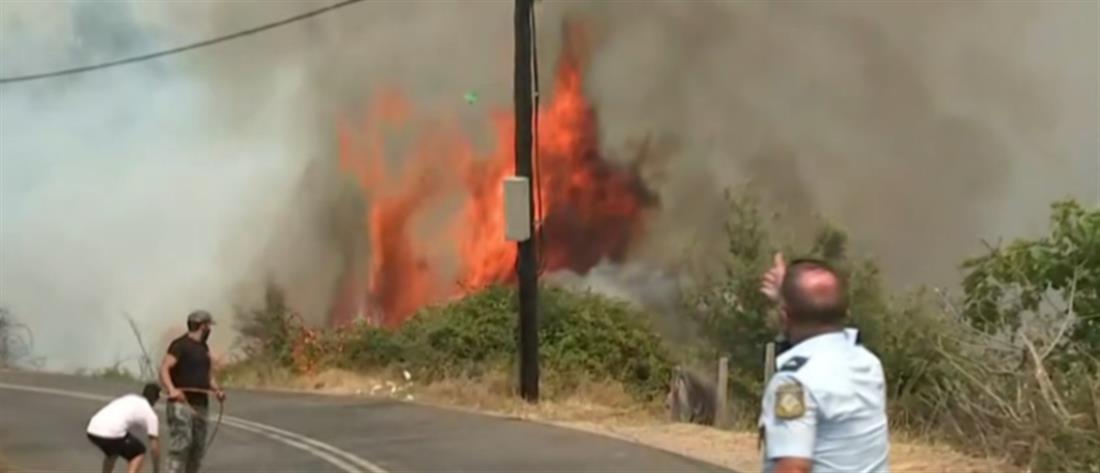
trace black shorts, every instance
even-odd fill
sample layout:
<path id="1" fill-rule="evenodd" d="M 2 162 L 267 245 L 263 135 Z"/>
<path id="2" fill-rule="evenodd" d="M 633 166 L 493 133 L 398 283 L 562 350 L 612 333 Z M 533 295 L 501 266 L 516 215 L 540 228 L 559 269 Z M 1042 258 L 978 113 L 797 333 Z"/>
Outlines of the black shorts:
<path id="1" fill-rule="evenodd" d="M 146 451 L 145 445 L 128 433 L 123 437 L 114 439 L 99 437 L 91 434 L 87 434 L 88 439 L 102 451 L 106 456 L 121 456 L 127 460 L 131 460 L 140 455 L 144 454 Z"/>

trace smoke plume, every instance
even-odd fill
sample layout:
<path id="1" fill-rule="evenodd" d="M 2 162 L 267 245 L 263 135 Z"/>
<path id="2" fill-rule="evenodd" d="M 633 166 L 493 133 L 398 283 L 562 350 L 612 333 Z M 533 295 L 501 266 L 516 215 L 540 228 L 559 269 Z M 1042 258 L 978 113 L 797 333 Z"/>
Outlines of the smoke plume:
<path id="1" fill-rule="evenodd" d="M 594 34 L 584 93 L 599 111 L 600 142 L 607 156 L 636 156 L 629 148 L 645 142 L 662 156 L 646 183 L 659 195 L 660 207 L 628 264 L 596 270 L 589 282 L 625 294 L 665 285 L 638 267 L 674 273 L 685 252 L 713 256 L 721 252 L 722 189 L 752 180 L 796 233 L 809 216 L 821 215 L 850 229 L 858 249 L 877 258 L 895 284 L 951 281 L 959 258 L 979 248 L 979 239 L 1021 235 L 1042 227 L 1049 201 L 1066 195 L 1100 204 L 1100 37 L 1096 2 L 693 2 L 538 2 L 542 84 L 551 84 L 565 16 L 583 19 Z M 268 280 L 286 288 L 292 305 L 322 321 L 340 290 L 339 280 L 367 255 L 364 200 L 357 183 L 337 167 L 338 123 L 361 121 L 380 92 L 396 88 L 419 110 L 437 110 L 444 121 L 454 120 L 478 147 L 492 147 L 493 130 L 485 124 L 490 111 L 510 107 L 512 7 L 508 1 L 414 2 L 367 2 L 277 30 L 164 59 L 81 75 L 0 87 L 0 301 L 36 331 L 37 348 L 53 367 L 103 366 L 134 352 L 122 311 L 134 314 L 159 351 L 193 308 L 207 308 L 225 321 L 214 342 L 227 347 L 232 307 L 256 302 Z M 74 3 L 4 3 L 0 8 L 0 75 L 7 76 L 86 64 L 183 44 L 256 25 L 317 7 L 316 2 L 174 2 Z M 471 90 L 481 98 L 475 106 L 462 101 Z"/>
<path id="2" fill-rule="evenodd" d="M 672 135 L 680 143 L 659 193 L 667 204 L 664 222 L 651 239 L 661 248 L 669 239 L 723 237 L 702 215 L 719 213 L 717 191 L 738 182 L 755 181 L 772 207 L 794 217 L 794 225 L 817 213 L 849 229 L 859 249 L 876 257 L 896 284 L 950 282 L 958 260 L 981 248 L 979 239 L 1016 236 L 1042 227 L 1050 200 L 1067 196 L 1100 203 L 1100 148 L 1096 132 L 1100 124 L 1098 8 L 1096 2 L 832 2 L 820 4 L 781 2 L 613 2 L 602 5 L 605 39 L 595 58 L 589 88 L 601 112 L 605 142 L 617 143 L 643 132 Z M 709 181 L 712 197 L 700 198 L 700 188 Z"/>

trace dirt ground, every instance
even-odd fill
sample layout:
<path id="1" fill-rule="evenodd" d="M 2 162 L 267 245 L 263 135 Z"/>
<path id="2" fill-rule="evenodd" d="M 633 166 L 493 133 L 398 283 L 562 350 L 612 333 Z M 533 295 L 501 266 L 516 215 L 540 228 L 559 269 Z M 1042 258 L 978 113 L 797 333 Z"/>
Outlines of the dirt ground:
<path id="1" fill-rule="evenodd" d="M 729 431 L 703 426 L 662 421 L 659 408 L 640 408 L 618 387 L 595 384 L 566 396 L 555 393 L 543 394 L 550 399 L 532 407 L 510 395 L 509 381 L 505 379 L 460 380 L 421 386 L 409 372 L 395 381 L 382 376 L 373 376 L 331 370 L 312 377 L 282 377 L 268 381 L 239 379 L 236 384 L 269 389 L 289 389 L 331 394 L 383 397 L 552 424 L 638 443 L 744 472 L 761 471 L 761 459 L 756 433 Z M 1012 473 L 1020 470 L 995 459 L 973 458 L 957 452 L 949 447 L 897 438 L 891 444 L 891 472 L 897 473 Z"/>

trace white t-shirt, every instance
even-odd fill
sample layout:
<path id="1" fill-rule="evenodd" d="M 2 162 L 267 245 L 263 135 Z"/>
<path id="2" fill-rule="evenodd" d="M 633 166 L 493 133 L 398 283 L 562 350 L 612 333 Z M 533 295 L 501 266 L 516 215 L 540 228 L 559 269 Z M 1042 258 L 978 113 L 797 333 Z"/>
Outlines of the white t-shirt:
<path id="1" fill-rule="evenodd" d="M 149 437 L 157 437 L 159 424 L 158 417 L 149 402 L 142 396 L 134 394 L 128 394 L 114 400 L 97 412 L 90 421 L 87 427 L 87 433 L 103 438 L 114 439 L 125 437 L 128 431 L 135 429 L 142 429 Z"/>

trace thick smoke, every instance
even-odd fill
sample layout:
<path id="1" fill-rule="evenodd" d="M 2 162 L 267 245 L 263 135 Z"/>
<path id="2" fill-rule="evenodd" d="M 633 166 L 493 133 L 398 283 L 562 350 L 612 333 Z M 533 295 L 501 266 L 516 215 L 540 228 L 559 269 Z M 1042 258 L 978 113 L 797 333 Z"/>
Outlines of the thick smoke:
<path id="1" fill-rule="evenodd" d="M 814 4 L 787 2 L 616 2 L 604 3 L 598 15 L 603 36 L 588 85 L 601 114 L 605 143 L 617 143 L 646 132 L 674 137 L 679 146 L 658 189 L 666 208 L 651 238 L 654 253 L 673 254 L 697 239 L 713 251 L 721 251 L 720 212 L 720 189 L 753 180 L 771 207 L 793 217 L 787 224 L 804 233 L 806 217 L 819 214 L 851 230 L 856 246 L 879 259 L 891 280 L 898 284 L 951 282 L 957 261 L 981 248 L 979 239 L 1016 236 L 1042 228 L 1050 200 L 1070 196 L 1100 204 L 1100 36 L 1097 2 L 831 2 Z"/>
<path id="2" fill-rule="evenodd" d="M 756 181 L 771 204 L 798 218 L 819 213 L 851 229 L 859 247 L 878 257 L 898 284 L 949 280 L 960 257 L 975 249 L 980 238 L 1027 233 L 1044 223 L 1048 201 L 1066 195 L 1100 203 L 1097 3 L 1091 2 L 1008 3 L 878 2 L 617 2 L 538 2 L 543 84 L 549 83 L 565 14 L 589 19 L 594 49 L 587 90 L 599 109 L 603 140 L 611 156 L 649 136 L 665 157 L 651 177 L 663 206 L 633 264 L 596 271 L 591 282 L 616 291 L 669 286 L 638 267 L 658 267 L 674 275 L 685 255 L 720 251 L 721 190 L 747 180 Z M 509 1 L 463 2 L 367 2 L 277 30 L 165 59 L 71 77 L 0 87 L 0 301 L 35 329 L 39 352 L 55 367 L 102 366 L 134 352 L 121 312 L 128 310 L 159 343 L 180 329 L 186 311 L 203 306 L 228 321 L 233 305 L 254 303 L 269 280 L 287 288 L 292 303 L 310 317 L 324 318 L 348 262 L 362 256 L 363 213 L 356 188 L 335 169 L 337 126 L 358 124 L 375 93 L 393 86 L 423 109 L 436 109 L 469 125 L 471 135 L 485 140 L 487 112 L 510 105 L 512 8 Z M 317 2 L 94 2 L 0 4 L 0 75 L 13 75 L 101 61 L 203 39 L 315 8 Z M 461 101 L 468 90 L 482 97 L 473 107 Z M 224 348 L 231 336 L 223 329 L 215 340 Z"/>
<path id="3" fill-rule="evenodd" d="M 139 351 L 122 314 L 134 316 L 154 349 L 161 349 L 169 336 L 180 333 L 186 313 L 197 308 L 210 309 L 231 327 L 230 311 L 240 289 L 264 278 L 257 265 L 293 197 L 312 149 L 312 136 L 300 133 L 302 116 L 310 113 L 308 98 L 297 93 L 302 71 L 288 65 L 254 86 L 264 94 L 237 100 L 219 91 L 217 81 L 178 57 L 80 75 L 0 87 L 0 301 L 35 331 L 38 352 L 51 368 L 100 367 L 130 357 Z M 14 75 L 102 61 L 200 39 L 195 35 L 174 34 L 141 17 L 157 4 L 77 3 L 5 3 L 0 9 L 1 74 Z M 223 348 L 232 336 L 224 328 L 215 334 L 215 343 Z M 223 112 L 227 101 L 249 111 L 235 116 Z"/>

